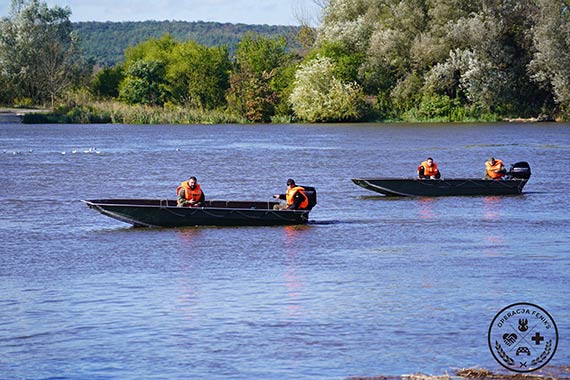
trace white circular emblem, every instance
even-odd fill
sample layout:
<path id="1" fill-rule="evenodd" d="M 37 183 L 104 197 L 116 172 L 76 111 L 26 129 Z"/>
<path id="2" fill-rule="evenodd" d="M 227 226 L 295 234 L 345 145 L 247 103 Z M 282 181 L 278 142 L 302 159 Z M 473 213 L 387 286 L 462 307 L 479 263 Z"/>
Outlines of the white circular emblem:
<path id="1" fill-rule="evenodd" d="M 488 341 L 490 350 L 497 362 L 507 369 L 516 372 L 529 372 L 534 371 L 546 365 L 554 355 L 558 342 L 558 332 L 557 327 L 553 319 L 547 311 L 536 305 L 528 303 L 515 303 L 504 308 L 497 314 L 491 323 L 488 334 Z"/>

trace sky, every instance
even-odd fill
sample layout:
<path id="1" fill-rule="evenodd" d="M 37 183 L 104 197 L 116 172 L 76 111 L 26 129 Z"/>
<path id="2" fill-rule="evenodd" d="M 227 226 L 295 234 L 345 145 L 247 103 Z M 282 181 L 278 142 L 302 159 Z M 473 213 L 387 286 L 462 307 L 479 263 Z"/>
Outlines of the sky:
<path id="1" fill-rule="evenodd" d="M 301 15 L 304 20 L 308 18 L 316 19 L 320 13 L 320 8 L 311 0 L 44 0 L 49 7 L 58 6 L 63 7 L 67 6 L 72 10 L 71 21 L 134 21 L 157 20 L 200 21 L 212 21 L 226 23 L 263 24 L 274 25 L 299 25 L 298 15 Z M 10 0 L 0 0 L 0 17 L 5 17 L 9 15 Z"/>

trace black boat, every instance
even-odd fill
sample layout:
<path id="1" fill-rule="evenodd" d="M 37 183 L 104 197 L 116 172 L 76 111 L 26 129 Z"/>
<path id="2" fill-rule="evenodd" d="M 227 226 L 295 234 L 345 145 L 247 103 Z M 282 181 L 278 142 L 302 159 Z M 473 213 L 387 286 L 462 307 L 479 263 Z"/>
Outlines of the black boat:
<path id="1" fill-rule="evenodd" d="M 512 166 L 503 180 L 491 180 L 470 178 L 458 179 L 407 179 L 385 178 L 357 178 L 351 179 L 355 184 L 369 190 L 374 191 L 389 196 L 410 196 L 414 197 L 453 196 L 481 196 L 512 195 L 521 194 L 524 187 L 530 177 L 530 166 L 525 162 L 518 162 Z"/>
<path id="2" fill-rule="evenodd" d="M 82 200 L 89 207 L 105 215 L 133 225 L 137 227 L 174 227 L 197 226 L 247 226 L 307 224 L 310 210 L 273 210 L 273 206 L 279 203 L 271 201 L 264 202 L 254 201 L 223 201 L 219 200 L 205 201 L 204 207 L 177 207 L 177 200 L 139 199 L 102 199 L 98 200 Z"/>
<path id="3" fill-rule="evenodd" d="M 276 201 L 231 201 L 217 200 L 205 201 L 203 207 L 177 207 L 177 200 L 143 199 L 112 199 L 82 200 L 89 207 L 105 215 L 133 225 L 137 227 L 175 227 L 198 226 L 253 226 L 286 225 L 304 224 L 308 222 L 310 210 L 316 205 L 316 190 L 311 187 L 305 187 L 305 191 L 309 199 L 309 210 L 275 210 L 272 208 L 280 202 Z"/>

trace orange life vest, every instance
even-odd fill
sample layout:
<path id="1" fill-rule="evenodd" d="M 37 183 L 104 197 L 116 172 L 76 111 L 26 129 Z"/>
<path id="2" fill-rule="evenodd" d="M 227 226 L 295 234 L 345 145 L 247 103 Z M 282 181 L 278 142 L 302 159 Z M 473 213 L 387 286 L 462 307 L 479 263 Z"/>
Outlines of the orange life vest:
<path id="1" fill-rule="evenodd" d="M 305 193 L 304 188 L 299 186 L 297 186 L 287 190 L 286 195 L 286 199 L 287 205 L 290 205 L 294 203 L 294 199 L 297 192 L 300 192 L 303 196 L 304 194 L 305 198 L 301 203 L 299 206 L 299 209 L 307 209 L 309 205 L 308 198 Z"/>
<path id="2" fill-rule="evenodd" d="M 428 166 L 427 161 L 423 161 L 418 167 L 418 172 L 422 166 L 424 168 L 424 172 L 423 175 L 426 176 L 434 176 L 438 174 L 439 173 L 437 165 L 434 161 L 431 166 L 432 167 Z"/>
<path id="3" fill-rule="evenodd" d="M 503 165 L 502 161 L 497 159 L 494 165 L 491 165 L 491 164 L 490 160 L 485 163 L 487 175 L 491 178 L 494 179 L 498 179 L 502 178 L 505 174 L 505 173 L 496 172 L 494 171 L 499 171 L 503 166 Z"/>
<path id="4" fill-rule="evenodd" d="M 188 200 L 193 200 L 197 203 L 199 201 L 202 195 L 202 192 L 199 184 L 196 184 L 194 189 L 191 189 L 190 185 L 189 185 L 188 181 L 185 181 L 180 184 L 176 191 L 177 195 L 178 195 L 181 189 L 185 189 L 185 199 Z"/>

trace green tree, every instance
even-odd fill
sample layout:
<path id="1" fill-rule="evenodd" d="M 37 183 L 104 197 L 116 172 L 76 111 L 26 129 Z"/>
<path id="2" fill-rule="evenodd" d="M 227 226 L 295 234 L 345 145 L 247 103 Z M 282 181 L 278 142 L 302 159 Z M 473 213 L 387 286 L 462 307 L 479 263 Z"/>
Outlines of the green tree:
<path id="1" fill-rule="evenodd" d="M 303 64 L 297 72 L 294 89 L 289 99 L 293 109 L 298 118 L 310 122 L 354 121 L 361 119 L 364 113 L 364 99 L 361 87 L 353 82 L 344 83 L 334 76 L 335 69 L 333 61 L 329 58 L 320 56 Z"/>
<path id="2" fill-rule="evenodd" d="M 111 68 L 104 68 L 95 74 L 91 82 L 90 88 L 92 92 L 96 95 L 100 97 L 109 98 L 115 98 L 119 96 L 119 86 L 124 77 L 123 70 L 121 65 L 117 65 Z"/>
<path id="3" fill-rule="evenodd" d="M 158 105 L 163 105 L 168 95 L 165 77 L 165 66 L 163 62 L 157 61 L 150 61 L 141 59 L 132 63 L 125 72 L 125 77 L 120 86 L 120 98 L 131 104 Z"/>
<path id="4" fill-rule="evenodd" d="M 499 0 L 495 1 L 431 0 L 329 0 L 324 10 L 323 24 L 318 31 L 317 46 L 327 56 L 334 58 L 338 69 L 343 66 L 339 57 L 326 52 L 326 46 L 339 46 L 345 57 L 345 72 L 357 72 L 357 82 L 362 85 L 367 94 L 377 96 L 383 113 L 389 113 L 386 107 L 392 104 L 401 113 L 406 111 L 403 107 L 424 107 L 433 100 L 437 104 L 448 98 L 452 107 L 474 108 L 503 115 L 531 116 L 552 107 L 552 93 L 557 89 L 556 100 L 565 97 L 564 90 L 568 88 L 567 57 L 569 35 L 567 31 L 568 0 Z"/>
<path id="5" fill-rule="evenodd" d="M 68 8 L 53 7 L 49 9 L 45 2 L 37 0 L 12 0 L 9 17 L 0 20 L 0 67 L 3 75 L 12 85 L 16 92 L 15 96 L 29 98 L 35 103 L 41 103 L 49 100 L 53 103 L 56 97 L 81 77 L 82 71 L 86 69 L 85 63 L 80 61 L 78 50 L 78 42 L 69 19 L 71 12 Z"/>
<path id="6" fill-rule="evenodd" d="M 335 76 L 342 81 L 348 82 L 350 81 L 359 82 L 359 71 L 365 61 L 365 54 L 354 51 L 339 42 L 324 42 L 322 45 L 312 51 L 307 58 L 309 60 L 313 59 L 317 56 L 326 57 L 330 58 L 335 64 Z"/>
<path id="7" fill-rule="evenodd" d="M 125 51 L 125 66 L 128 67 L 132 63 L 142 60 L 162 62 L 163 64 L 167 65 L 173 50 L 179 43 L 169 34 L 166 34 L 159 38 L 150 38 L 134 46 L 129 47 Z"/>
<path id="8" fill-rule="evenodd" d="M 231 110 L 245 116 L 251 121 L 260 122 L 269 121 L 279 107 L 280 103 L 287 99 L 283 95 L 287 93 L 292 78 L 290 66 L 294 64 L 294 57 L 286 51 L 287 45 L 285 38 L 269 38 L 248 34 L 242 40 L 238 46 L 235 59 L 234 69 L 230 77 L 230 88 L 228 94 L 228 105 Z"/>
<path id="9" fill-rule="evenodd" d="M 173 98 L 178 102 L 202 109 L 214 109 L 224 107 L 226 103 L 225 94 L 229 87 L 229 76 L 231 65 L 227 48 L 223 47 L 207 47 L 191 41 L 174 46 L 169 60 L 171 64 L 166 68 Z"/>
<path id="10" fill-rule="evenodd" d="M 565 120 L 570 120 L 570 1 L 566 0 L 561 1 L 555 0 L 538 0 L 539 10 L 535 17 L 536 21 L 533 31 L 533 38 L 535 50 L 529 68 L 533 79 L 540 84 L 551 93 L 556 103 L 560 109 L 561 115 Z"/>
<path id="11" fill-rule="evenodd" d="M 0 104 L 8 104 L 13 103 L 15 97 L 15 93 L 11 82 L 1 70 L 0 71 Z"/>

